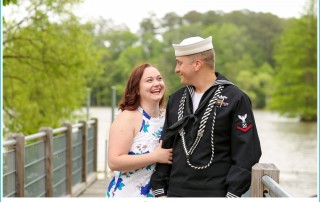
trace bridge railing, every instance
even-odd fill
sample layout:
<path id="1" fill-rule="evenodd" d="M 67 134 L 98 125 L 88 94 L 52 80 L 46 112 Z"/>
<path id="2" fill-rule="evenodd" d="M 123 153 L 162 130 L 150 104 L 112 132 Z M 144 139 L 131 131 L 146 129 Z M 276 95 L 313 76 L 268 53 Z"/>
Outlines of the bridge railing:
<path id="1" fill-rule="evenodd" d="M 258 163 L 252 167 L 252 171 L 251 192 L 251 197 L 293 197 L 279 185 L 279 175 L 280 171 L 279 170 L 274 164 L 270 164 Z"/>
<path id="2" fill-rule="evenodd" d="M 54 129 L 46 127 L 40 129 L 39 133 L 26 136 L 19 134 L 14 135 L 13 139 L 3 142 L 3 197 L 49 197 L 72 196 L 77 196 L 82 192 L 92 183 L 97 179 L 97 139 L 98 119 L 92 119 L 88 121 L 82 121 L 73 125 L 66 123 L 60 128 Z"/>

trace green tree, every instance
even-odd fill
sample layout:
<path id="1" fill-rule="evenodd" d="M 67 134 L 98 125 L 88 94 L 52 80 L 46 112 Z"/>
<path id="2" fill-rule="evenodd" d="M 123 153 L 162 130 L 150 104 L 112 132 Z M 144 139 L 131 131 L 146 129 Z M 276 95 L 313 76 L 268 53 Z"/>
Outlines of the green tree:
<path id="1" fill-rule="evenodd" d="M 213 25 L 205 28 L 204 31 L 205 32 L 204 36 L 208 36 L 212 35 L 214 48 L 216 55 L 216 70 L 228 77 L 231 81 L 235 81 L 239 73 L 245 65 L 245 69 L 252 68 L 255 64 L 250 64 L 251 60 L 243 63 L 242 62 L 243 66 L 238 66 L 239 61 L 243 59 L 244 55 L 248 54 L 247 47 L 246 45 L 249 40 L 246 35 L 246 31 L 245 27 L 235 25 L 230 23 L 219 25 Z"/>
<path id="2" fill-rule="evenodd" d="M 114 25 L 109 27 L 102 27 L 110 23 L 101 21 L 99 23 L 95 22 L 96 26 L 93 30 L 97 30 L 97 25 L 101 27 L 95 34 L 95 45 L 98 49 L 102 51 L 102 59 L 98 62 L 102 68 L 103 73 L 98 77 L 96 77 L 91 86 L 92 88 L 92 104 L 100 106 L 102 105 L 107 106 L 111 106 L 111 87 L 114 85 L 122 84 L 126 82 L 127 77 L 125 78 L 121 72 L 123 69 L 123 64 L 127 62 L 132 69 L 135 64 L 135 60 L 127 60 L 122 55 L 127 52 L 127 49 L 137 45 L 138 37 L 134 34 L 130 32 L 127 28 L 119 27 Z M 121 88 L 117 86 L 117 93 L 119 93 Z M 121 65 L 119 64 L 119 60 L 126 60 L 122 62 L 120 61 Z"/>
<path id="3" fill-rule="evenodd" d="M 117 100 L 120 100 L 124 92 L 125 86 L 129 77 L 130 74 L 135 67 L 143 62 L 144 62 L 143 55 L 143 51 L 141 46 L 136 46 L 134 47 L 129 47 L 125 49 L 115 63 L 114 70 L 112 73 L 113 80 L 112 81 L 113 85 L 116 85 L 117 91 Z"/>
<path id="4" fill-rule="evenodd" d="M 213 25 L 211 24 L 216 24 L 216 25 L 220 24 L 223 19 L 223 14 L 222 12 L 214 11 L 210 10 L 212 11 L 206 11 L 208 12 L 204 13 L 203 20 L 203 25 L 208 26 Z"/>
<path id="5" fill-rule="evenodd" d="M 275 56 L 276 62 L 276 70 L 273 85 L 274 89 L 273 90 L 269 108 L 279 112 L 290 117 L 300 117 L 302 121 L 315 121 L 317 117 L 317 17 L 315 11 L 315 1 L 311 1 L 308 9 L 305 15 L 298 19 L 292 19 L 282 35 L 276 48 L 276 52 Z"/>
<path id="6" fill-rule="evenodd" d="M 246 27 L 246 34 L 241 36 L 246 36 L 251 39 L 247 43 L 247 51 L 252 57 L 254 61 L 257 66 L 261 66 L 265 61 L 273 66 L 274 66 L 273 52 L 273 48 L 275 44 L 275 41 L 280 34 L 282 33 L 284 25 L 284 20 L 272 14 L 268 13 L 256 13 L 251 11 L 245 10 L 240 11 L 234 11 L 230 13 L 225 14 L 222 22 L 227 23 L 231 23 L 239 27 Z"/>
<path id="7" fill-rule="evenodd" d="M 180 16 L 179 17 L 176 13 L 172 12 L 170 12 L 166 14 L 165 15 L 160 21 L 161 21 L 161 27 L 167 30 L 171 30 L 172 29 L 177 28 L 182 24 L 182 20 Z"/>
<path id="8" fill-rule="evenodd" d="M 150 33 L 154 35 L 156 34 L 157 27 L 158 29 L 160 25 L 159 25 L 160 23 L 156 16 L 156 14 L 152 13 L 150 13 L 148 17 L 143 19 L 140 23 L 140 29 L 139 31 L 141 35 L 144 35 L 146 33 Z"/>
<path id="9" fill-rule="evenodd" d="M 17 4 L 17 0 L 3 0 L 3 6 L 6 6 L 10 4 Z"/>
<path id="10" fill-rule="evenodd" d="M 74 111 L 80 108 L 85 103 L 86 89 L 88 81 L 100 74 L 96 61 L 99 61 L 100 56 L 93 46 L 93 36 L 87 30 L 89 29 L 87 25 L 81 25 L 76 17 L 70 12 L 67 5 L 71 5 L 77 1 L 56 1 L 32 0 L 28 7 L 23 7 L 27 13 L 23 21 L 18 21 L 6 19 L 4 26 L 3 48 L 3 99 L 4 121 L 5 129 L 10 132 L 22 132 L 26 134 L 36 133 L 40 126 L 47 126 L 56 127 L 61 125 L 62 121 L 72 121 L 74 117 Z M 53 20 L 49 16 L 62 16 Z"/>
<path id="11" fill-rule="evenodd" d="M 203 14 L 196 11 L 191 11 L 189 12 L 183 16 L 183 22 L 186 24 L 198 24 L 196 23 L 202 24 L 204 15 Z"/>

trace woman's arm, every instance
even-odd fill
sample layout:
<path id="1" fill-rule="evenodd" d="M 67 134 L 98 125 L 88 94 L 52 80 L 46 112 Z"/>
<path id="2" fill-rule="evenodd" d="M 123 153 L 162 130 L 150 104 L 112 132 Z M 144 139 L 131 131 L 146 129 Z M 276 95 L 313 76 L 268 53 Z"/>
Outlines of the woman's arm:
<path id="1" fill-rule="evenodd" d="M 132 145 L 135 133 L 136 133 L 135 128 L 136 125 L 142 122 L 142 116 L 141 116 L 134 112 L 129 111 L 125 111 L 120 113 L 112 124 L 110 130 L 109 136 L 108 159 L 109 168 L 114 171 L 114 170 L 121 171 L 126 171 L 138 169 L 158 162 L 161 163 L 167 163 L 171 164 L 172 158 L 172 149 L 162 149 L 160 143 L 154 152 L 145 154 L 135 155 L 127 155 Z"/>

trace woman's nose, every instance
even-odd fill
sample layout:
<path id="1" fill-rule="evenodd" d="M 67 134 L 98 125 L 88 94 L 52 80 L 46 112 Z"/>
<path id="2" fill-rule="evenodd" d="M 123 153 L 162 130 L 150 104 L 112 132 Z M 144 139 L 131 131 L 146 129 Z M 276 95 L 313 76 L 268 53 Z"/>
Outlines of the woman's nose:
<path id="1" fill-rule="evenodd" d="M 156 79 L 155 79 L 153 83 L 153 85 L 157 86 L 161 84 L 159 83 L 162 81 L 160 81 Z"/>

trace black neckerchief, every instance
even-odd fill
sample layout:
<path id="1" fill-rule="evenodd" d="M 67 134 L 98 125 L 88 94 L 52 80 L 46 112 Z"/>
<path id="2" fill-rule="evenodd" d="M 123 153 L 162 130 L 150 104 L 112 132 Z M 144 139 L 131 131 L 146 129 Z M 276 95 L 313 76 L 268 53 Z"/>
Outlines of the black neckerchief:
<path id="1" fill-rule="evenodd" d="M 164 140 L 168 139 L 175 135 L 177 135 L 182 128 L 183 128 L 187 125 L 192 125 L 191 135 L 192 134 L 194 134 L 198 129 L 200 123 L 199 123 L 197 115 L 199 115 L 198 113 L 200 112 L 202 108 L 206 107 L 207 103 L 212 97 L 217 89 L 218 85 L 229 85 L 227 84 L 235 85 L 231 82 L 226 80 L 216 80 L 214 84 L 208 89 L 209 91 L 204 99 L 200 104 L 195 112 L 195 114 L 192 113 L 190 109 L 190 93 L 187 93 L 187 97 L 186 99 L 184 108 L 186 109 L 186 114 L 183 118 L 172 125 L 166 130 L 166 134 Z"/>

